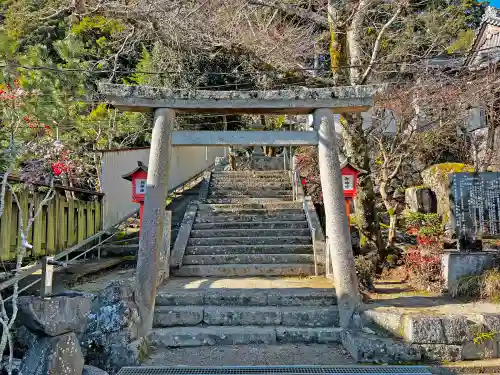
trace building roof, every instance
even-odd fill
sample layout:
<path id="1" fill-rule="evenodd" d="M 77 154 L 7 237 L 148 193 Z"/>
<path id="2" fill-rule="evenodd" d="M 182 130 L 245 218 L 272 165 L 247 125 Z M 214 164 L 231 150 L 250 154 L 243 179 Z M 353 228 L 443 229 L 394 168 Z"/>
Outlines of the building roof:
<path id="1" fill-rule="evenodd" d="M 339 158 L 340 164 L 341 169 L 347 166 L 348 166 L 357 171 L 358 172 L 366 172 L 365 170 L 361 168 L 357 165 L 349 161 L 343 154 L 339 154 Z"/>
<path id="2" fill-rule="evenodd" d="M 500 9 L 488 5 L 482 18 L 480 26 L 476 32 L 476 36 L 472 45 L 469 55 L 466 60 L 466 65 L 480 69 L 486 65 L 500 61 Z"/>
<path id="3" fill-rule="evenodd" d="M 137 172 L 141 170 L 147 172 L 149 168 L 140 161 L 138 161 L 138 166 L 132 171 L 124 175 L 121 177 L 129 181 L 132 181 L 132 176 Z"/>

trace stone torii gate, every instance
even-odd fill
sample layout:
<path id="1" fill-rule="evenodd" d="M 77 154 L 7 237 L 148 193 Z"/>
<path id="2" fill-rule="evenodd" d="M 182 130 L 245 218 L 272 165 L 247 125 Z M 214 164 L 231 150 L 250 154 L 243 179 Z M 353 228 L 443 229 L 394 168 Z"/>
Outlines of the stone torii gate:
<path id="1" fill-rule="evenodd" d="M 305 145 L 318 147 L 319 166 L 326 218 L 327 253 L 326 258 L 331 263 L 340 316 L 340 326 L 347 329 L 360 302 L 354 259 L 346 214 L 334 120 L 334 113 L 365 112 L 372 106 L 373 86 L 360 86 L 270 91 L 235 91 L 173 90 L 155 87 L 102 84 L 98 89 L 106 102 L 123 111 L 154 112 L 154 117 L 142 230 L 140 239 L 136 273 L 135 301 L 138 307 L 141 319 L 139 337 L 145 336 L 150 332 L 152 325 L 162 242 L 170 156 L 172 146 L 258 145 L 279 146 Z M 174 131 L 176 112 L 188 112 L 218 114 L 313 114 L 314 129 L 309 131 Z"/>

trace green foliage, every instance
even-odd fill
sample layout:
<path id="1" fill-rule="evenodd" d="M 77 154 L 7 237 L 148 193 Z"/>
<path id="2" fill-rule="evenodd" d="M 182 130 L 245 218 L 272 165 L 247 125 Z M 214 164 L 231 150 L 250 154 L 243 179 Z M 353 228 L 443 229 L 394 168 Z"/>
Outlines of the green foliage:
<path id="1" fill-rule="evenodd" d="M 108 18 L 101 16 L 86 16 L 79 22 L 75 24 L 71 27 L 71 32 L 76 35 L 79 35 L 91 31 L 99 31 L 104 34 L 113 35 L 111 34 L 117 33 L 124 30 L 125 28 L 124 24 L 120 21 L 115 19 Z"/>
<path id="2" fill-rule="evenodd" d="M 407 228 L 416 229 L 418 233 L 414 233 L 427 236 L 440 235 L 443 233 L 443 223 L 441 219 L 438 214 L 433 213 L 429 214 L 420 213 L 407 210 L 404 212 L 403 217 L 405 224 Z"/>
<path id="3" fill-rule="evenodd" d="M 390 268 L 391 267 L 395 267 L 397 265 L 398 257 L 394 254 L 389 254 L 388 256 L 387 254 L 386 260 Z"/>
<path id="4" fill-rule="evenodd" d="M 373 259 L 367 256 L 360 255 L 355 258 L 356 269 L 358 277 L 358 281 L 360 285 L 360 289 L 363 291 L 371 291 L 373 288 L 373 282 L 375 278 L 376 274 L 376 264 Z"/>
<path id="5" fill-rule="evenodd" d="M 148 84 L 147 79 L 149 75 L 142 73 L 150 70 L 152 63 L 152 57 L 150 52 L 143 46 L 142 47 L 141 57 L 136 67 L 137 71 L 132 74 L 130 78 L 125 79 L 125 83 L 135 84 L 139 85 Z"/>
<path id="6" fill-rule="evenodd" d="M 474 336 L 473 340 L 474 344 L 479 346 L 489 341 L 494 341 L 498 333 L 496 331 L 492 331 L 490 332 L 479 332 Z"/>
<path id="7" fill-rule="evenodd" d="M 480 295 L 480 291 L 483 280 L 483 275 L 474 275 L 472 276 L 466 276 L 461 278 L 457 283 L 450 291 L 451 296 L 455 298 L 456 297 L 476 297 Z"/>
<path id="8" fill-rule="evenodd" d="M 500 303 L 500 269 L 492 269 L 490 270 L 486 270 L 483 274 L 479 275 L 467 276 L 460 279 L 456 285 L 449 293 L 454 297 L 471 297 L 484 299 L 496 303 Z"/>
<path id="9" fill-rule="evenodd" d="M 435 175 L 446 176 L 450 173 L 473 172 L 474 170 L 473 166 L 462 163 L 439 163 L 441 164 L 436 164 L 428 168 L 429 172 L 430 173 Z"/>
<path id="10" fill-rule="evenodd" d="M 471 28 L 467 30 L 463 30 L 459 32 L 457 37 L 447 49 L 447 53 L 464 53 L 468 51 L 472 45 L 473 41 L 475 37 L 475 32 Z"/>

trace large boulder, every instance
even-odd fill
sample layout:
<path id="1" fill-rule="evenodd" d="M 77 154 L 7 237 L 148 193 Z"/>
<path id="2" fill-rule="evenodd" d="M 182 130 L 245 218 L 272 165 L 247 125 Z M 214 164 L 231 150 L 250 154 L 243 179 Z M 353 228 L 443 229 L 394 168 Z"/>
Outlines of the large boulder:
<path id="1" fill-rule="evenodd" d="M 57 336 L 71 332 L 81 333 L 85 331 L 88 316 L 90 312 L 92 304 L 92 297 L 82 293 L 68 292 L 46 299 L 33 296 L 22 296 L 18 298 L 19 314 L 20 323 L 33 332 L 49 336 Z"/>
<path id="2" fill-rule="evenodd" d="M 81 375 L 84 367 L 84 358 L 77 338 L 75 333 L 67 333 L 62 335 L 54 337 L 44 337 L 38 338 L 34 345 L 29 350 L 23 360 L 19 372 L 20 375 L 45 375 L 49 374 L 58 375 Z"/>
<path id="3" fill-rule="evenodd" d="M 101 368 L 111 373 L 115 373 L 124 366 L 133 366 L 139 364 L 139 352 L 136 345 L 138 341 L 137 331 L 139 320 L 138 308 L 133 301 L 133 279 L 113 282 L 94 298 L 91 312 L 88 317 L 88 323 L 86 331 L 79 338 L 88 364 Z"/>
<path id="4" fill-rule="evenodd" d="M 425 186 L 433 190 L 436 196 L 437 204 L 437 212 L 442 218 L 444 223 L 450 224 L 450 217 L 451 209 L 449 195 L 450 195 L 449 188 L 449 178 L 450 174 L 464 172 L 470 172 L 475 171 L 473 167 L 469 165 L 460 163 L 444 163 L 432 165 L 420 173 L 421 175 Z"/>
<path id="5" fill-rule="evenodd" d="M 437 202 L 436 195 L 430 188 L 418 187 L 411 187 L 405 190 L 405 204 L 411 211 L 416 212 L 427 214 L 433 213 L 437 213 Z"/>

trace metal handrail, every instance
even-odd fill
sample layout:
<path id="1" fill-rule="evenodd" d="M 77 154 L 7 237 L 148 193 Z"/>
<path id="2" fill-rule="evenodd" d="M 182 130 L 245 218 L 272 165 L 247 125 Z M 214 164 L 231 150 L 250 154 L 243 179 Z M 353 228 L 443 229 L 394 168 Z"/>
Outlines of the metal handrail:
<path id="1" fill-rule="evenodd" d="M 42 269 L 42 276 L 31 283 L 18 290 L 20 294 L 43 280 L 43 284 L 41 290 L 42 297 L 49 295 L 51 291 L 53 272 L 53 268 L 56 264 L 62 267 L 67 267 L 69 262 L 76 260 L 91 251 L 97 248 L 98 252 L 98 259 L 100 259 L 100 247 L 107 242 L 116 236 L 118 227 L 125 221 L 139 213 L 139 208 L 126 215 L 116 223 L 106 229 L 102 230 L 94 235 L 54 256 L 48 256 L 44 257 L 35 264 L 20 271 L 19 276 L 15 276 L 1 283 L 0 284 L 0 292 L 10 287 L 29 276 Z M 198 173 L 187 180 L 168 191 L 169 198 L 173 194 L 182 189 L 183 191 L 185 187 L 201 177 L 208 170 L 213 169 L 213 163 L 211 166 Z M 71 259 L 69 259 L 69 255 L 87 245 L 91 243 L 98 239 L 98 243 L 92 246 Z M 58 262 L 61 258 L 66 258 L 66 263 Z M 4 299 L 4 301 L 10 300 L 13 296 L 12 295 Z M 101 236 L 108 236 L 101 242 Z"/>
<path id="2" fill-rule="evenodd" d="M 311 230 L 312 243 L 313 247 L 314 268 L 315 272 L 315 276 L 319 275 L 317 259 L 317 248 L 316 244 L 317 240 L 317 229 L 312 223 L 307 205 L 307 201 L 305 198 L 303 201 L 303 209 L 306 216 L 306 219 Z"/>
<path id="3" fill-rule="evenodd" d="M 69 261 L 75 260 L 100 246 L 114 237 L 117 233 L 116 229 L 125 221 L 139 212 L 138 208 L 124 217 L 117 223 L 104 230 L 102 230 L 78 244 L 73 246 L 62 252 L 54 256 L 44 257 L 34 265 L 24 269 L 20 272 L 18 277 L 15 276 L 5 281 L 0 284 L 0 292 L 8 288 L 25 278 L 40 270 L 51 261 L 57 261 L 62 258 L 66 257 L 65 267 Z M 72 253 L 91 243 L 96 240 L 98 239 L 99 243 L 91 247 L 70 260 L 68 256 Z M 41 281 L 42 277 L 41 277 L 21 289 L 17 292 L 20 293 L 28 289 Z M 110 235 L 102 241 L 99 239 L 104 235 Z M 5 298 L 5 301 L 11 300 L 12 296 Z"/>

